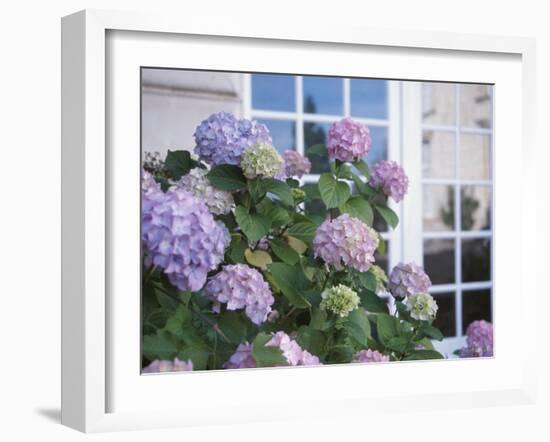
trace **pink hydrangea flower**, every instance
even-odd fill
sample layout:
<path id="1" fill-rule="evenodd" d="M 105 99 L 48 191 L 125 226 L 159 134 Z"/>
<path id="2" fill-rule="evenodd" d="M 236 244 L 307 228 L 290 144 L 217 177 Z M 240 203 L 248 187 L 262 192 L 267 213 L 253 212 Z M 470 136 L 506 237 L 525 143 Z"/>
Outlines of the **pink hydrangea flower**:
<path id="1" fill-rule="evenodd" d="M 389 356 L 381 353 L 375 350 L 368 349 L 360 351 L 354 355 L 353 362 L 366 363 L 389 362 Z"/>
<path id="2" fill-rule="evenodd" d="M 181 371 L 193 371 L 193 362 L 190 360 L 186 361 L 182 361 L 176 358 L 172 361 L 168 360 L 155 360 L 150 363 L 147 367 L 143 368 L 142 372 L 145 373 L 178 372 Z"/>
<path id="3" fill-rule="evenodd" d="M 410 263 L 399 263 L 393 268 L 389 277 L 389 290 L 394 297 L 406 297 L 417 293 L 428 292 L 428 291 L 432 284 L 428 275 L 424 272 L 423 268 L 412 262 Z"/>
<path id="4" fill-rule="evenodd" d="M 371 145 L 371 139 L 370 132 L 367 126 L 355 121 L 350 118 L 345 118 L 337 122 L 333 123 L 328 130 L 327 145 L 328 154 L 331 159 L 336 159 L 345 162 L 352 162 L 367 155 Z"/>
<path id="5" fill-rule="evenodd" d="M 373 187 L 381 187 L 385 195 L 392 198 L 398 203 L 402 200 L 408 189 L 409 180 L 402 167 L 394 161 L 388 161 L 384 160 L 379 162 L 374 165 L 369 182 Z"/>
<path id="6" fill-rule="evenodd" d="M 294 150 L 286 150 L 283 154 L 283 163 L 284 173 L 287 178 L 296 177 L 300 178 L 304 175 L 309 173 L 311 169 L 311 163 L 309 159 L 301 154 Z"/>
<path id="7" fill-rule="evenodd" d="M 256 363 L 252 355 L 252 345 L 247 342 L 239 344 L 234 354 L 230 357 L 229 361 L 225 363 L 223 367 L 226 369 L 251 368 L 256 368 Z"/>
<path id="8" fill-rule="evenodd" d="M 460 351 L 460 356 L 464 358 L 473 357 L 493 357 L 493 327 L 491 323 L 483 320 L 479 320 L 477 321 L 473 321 L 468 327 L 466 333 L 466 346 Z"/>
<path id="9" fill-rule="evenodd" d="M 332 220 L 326 220 L 318 227 L 313 242 L 314 251 L 315 257 L 320 257 L 328 265 L 333 264 L 338 270 L 344 266 L 351 267 L 361 272 L 367 272 L 375 261 L 374 255 L 379 243 L 379 239 L 377 233 L 370 227 L 357 218 L 352 217 L 347 214 L 344 214 Z"/>

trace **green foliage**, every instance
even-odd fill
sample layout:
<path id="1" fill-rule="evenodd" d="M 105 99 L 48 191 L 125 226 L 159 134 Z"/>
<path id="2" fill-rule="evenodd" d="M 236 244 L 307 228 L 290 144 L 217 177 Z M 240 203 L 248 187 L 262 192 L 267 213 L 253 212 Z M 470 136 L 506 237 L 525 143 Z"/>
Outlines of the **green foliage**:
<path id="1" fill-rule="evenodd" d="M 247 209 L 241 206 L 237 206 L 235 210 L 235 216 L 237 223 L 248 239 L 250 241 L 258 241 L 269 232 L 271 224 L 270 220 L 265 216 L 256 213 L 252 214 L 247 211 Z"/>
<path id="2" fill-rule="evenodd" d="M 189 173 L 190 170 L 198 165 L 198 163 L 191 159 L 190 152 L 186 151 L 171 151 L 169 150 L 165 160 L 164 167 L 165 169 L 173 179 L 178 180 L 183 176 Z"/>
<path id="3" fill-rule="evenodd" d="M 355 217 L 364 221 L 367 225 L 372 226 L 374 215 L 373 211 L 371 206 L 367 200 L 360 196 L 352 196 L 344 203 L 339 207 L 340 212 L 347 213 L 351 216 Z"/>
<path id="4" fill-rule="evenodd" d="M 337 180 L 331 173 L 325 173 L 320 176 L 318 185 L 321 198 L 327 208 L 337 208 L 345 203 L 351 195 L 351 191 L 349 185 L 345 182 Z"/>
<path id="5" fill-rule="evenodd" d="M 252 355 L 258 367 L 267 367 L 281 365 L 287 365 L 287 362 L 282 353 L 281 349 L 278 347 L 266 347 L 265 345 L 271 338 L 271 336 L 265 333 L 259 333 L 253 341 L 253 346 Z"/>
<path id="6" fill-rule="evenodd" d="M 279 239 L 275 239 L 270 242 L 271 249 L 276 256 L 282 261 L 287 264 L 292 265 L 296 264 L 300 259 L 300 255 L 291 247 L 287 243 Z"/>
<path id="7" fill-rule="evenodd" d="M 396 228 L 398 224 L 399 220 L 399 219 L 396 213 L 391 209 L 385 206 L 377 205 L 375 205 L 375 207 L 378 212 L 382 217 L 391 227 Z"/>
<path id="8" fill-rule="evenodd" d="M 233 191 L 245 188 L 247 185 L 247 181 L 239 167 L 232 165 L 218 165 L 213 167 L 207 175 L 210 182 L 213 186 L 222 190 Z"/>

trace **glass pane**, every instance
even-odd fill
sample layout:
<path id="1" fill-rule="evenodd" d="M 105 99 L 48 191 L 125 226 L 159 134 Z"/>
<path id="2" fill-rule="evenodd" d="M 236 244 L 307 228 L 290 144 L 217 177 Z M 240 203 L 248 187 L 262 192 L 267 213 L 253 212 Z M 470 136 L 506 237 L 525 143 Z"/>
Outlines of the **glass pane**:
<path id="1" fill-rule="evenodd" d="M 460 126 L 466 127 L 491 128 L 491 112 L 492 102 L 490 92 L 491 86 L 481 85 L 464 84 L 460 86 Z"/>
<path id="2" fill-rule="evenodd" d="M 388 87 L 388 82 L 384 80 L 358 79 L 350 79 L 351 105 L 351 115 L 357 117 L 387 119 L 388 113 L 387 93 Z"/>
<path id="3" fill-rule="evenodd" d="M 462 230 L 491 230 L 491 187 L 487 186 L 462 186 L 461 191 L 461 226 Z"/>
<path id="4" fill-rule="evenodd" d="M 483 238 L 481 239 L 466 239 L 462 240 L 462 282 L 474 282 L 491 281 L 491 242 L 489 238 Z"/>
<path id="5" fill-rule="evenodd" d="M 295 111 L 295 77 L 282 75 L 256 74 L 252 74 L 252 107 L 255 109 L 284 111 Z"/>
<path id="6" fill-rule="evenodd" d="M 308 148 L 318 144 L 326 144 L 326 135 L 330 126 L 330 123 L 316 123 L 306 122 L 304 125 L 304 146 L 306 155 L 312 163 L 311 173 L 316 174 L 326 172 L 330 170 L 328 157 L 321 157 L 317 155 L 308 155 Z"/>
<path id="7" fill-rule="evenodd" d="M 440 239 L 435 239 L 431 240 L 424 240 L 424 269 L 429 276 L 433 284 L 449 284 L 455 282 L 455 251 L 454 240 Z"/>
<path id="8" fill-rule="evenodd" d="M 455 292 L 447 292 L 445 293 L 432 294 L 437 303 L 438 307 L 436 318 L 433 323 L 433 325 L 441 330 L 445 337 L 455 336 Z"/>
<path id="9" fill-rule="evenodd" d="M 422 165 L 423 177 L 428 178 L 450 179 L 455 178 L 455 136 L 453 132 L 431 131 L 424 131 L 422 139 Z"/>
<path id="10" fill-rule="evenodd" d="M 423 186 L 423 229 L 425 232 L 436 231 L 449 231 L 454 230 L 455 226 L 454 193 L 454 185 L 433 185 L 427 184 Z"/>
<path id="11" fill-rule="evenodd" d="M 481 290 L 463 291 L 462 295 L 463 313 L 463 332 L 465 335 L 467 327 L 470 323 L 476 320 L 484 320 L 492 322 L 492 311 L 491 292 L 490 288 L 485 290 Z"/>
<path id="12" fill-rule="evenodd" d="M 268 119 L 258 119 L 258 121 L 266 125 L 271 133 L 274 145 L 280 153 L 281 153 L 289 149 L 294 149 L 296 144 L 295 141 L 296 134 L 295 133 L 295 124 L 293 121 Z"/>
<path id="13" fill-rule="evenodd" d="M 422 107 L 423 123 L 437 125 L 455 125 L 455 85 L 448 83 L 441 83 L 427 82 L 422 84 Z"/>
<path id="14" fill-rule="evenodd" d="M 486 180 L 491 178 L 491 141 L 489 135 L 467 134 L 462 133 L 460 137 L 460 178 L 465 179 L 481 179 Z"/>
<path id="15" fill-rule="evenodd" d="M 303 105 L 305 113 L 343 115 L 343 81 L 341 78 L 321 77 L 315 77 L 305 76 L 303 79 Z"/>
<path id="16" fill-rule="evenodd" d="M 382 257 L 377 251 L 374 256 L 375 256 L 375 264 L 382 268 L 388 275 L 389 271 L 389 263 L 388 259 L 389 253 L 390 243 L 388 240 L 384 240 L 386 247 L 385 253 Z"/>
<path id="17" fill-rule="evenodd" d="M 371 166 L 377 162 L 387 159 L 388 143 L 388 129 L 385 127 L 377 127 L 369 126 L 371 137 L 372 143 L 368 155 L 364 159 Z"/>

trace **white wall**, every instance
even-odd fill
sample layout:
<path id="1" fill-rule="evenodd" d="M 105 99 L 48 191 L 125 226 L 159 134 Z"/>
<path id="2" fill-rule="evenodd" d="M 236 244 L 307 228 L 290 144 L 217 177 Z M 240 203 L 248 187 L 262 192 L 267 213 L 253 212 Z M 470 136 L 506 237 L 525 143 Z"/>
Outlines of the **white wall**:
<path id="1" fill-rule="evenodd" d="M 514 2 L 467 0 L 452 2 L 429 0 L 383 2 L 344 0 L 312 3 L 283 0 L 272 2 L 212 0 L 208 2 L 175 2 L 168 0 L 59 0 L 54 2 L 22 0 L 4 3 L 0 19 L 0 42 L 2 55 L 0 113 L 1 128 L 0 185 L 2 196 L 0 277 L 2 362 L 0 376 L 0 439 L 9 442 L 44 440 L 63 441 L 150 441 L 155 439 L 195 441 L 221 440 L 256 441 L 336 440 L 355 437 L 385 440 L 430 441 L 522 440 L 531 442 L 548 440 L 549 376 L 540 376 L 540 406 L 511 406 L 430 413 L 414 410 L 409 414 L 376 416 L 372 419 L 260 424 L 256 425 L 110 434 L 88 437 L 57 425 L 59 409 L 60 235 L 60 98 L 60 16 L 86 7 L 137 10 L 167 11 L 176 14 L 204 14 L 215 20 L 233 20 L 237 29 L 241 21 L 253 20 L 259 27 L 264 20 L 278 21 L 282 29 L 312 20 L 320 27 L 334 23 L 380 27 L 538 36 L 538 66 L 539 90 L 538 119 L 541 137 L 538 173 L 528 185 L 544 190 L 548 188 L 548 145 L 546 133 L 549 117 L 547 105 L 550 94 L 550 31 L 545 1 L 533 0 Z M 533 231 L 540 244 L 538 257 L 533 257 L 533 274 L 537 265 L 540 278 L 547 273 L 550 219 L 546 205 L 538 231 Z M 540 374 L 550 373 L 549 329 L 540 327 Z M 539 325 L 550 308 L 548 292 L 540 292 L 543 307 L 539 312 Z M 517 202 L 511 202 L 510 211 L 517 210 Z M 515 244 L 511 242 L 511 258 Z"/>

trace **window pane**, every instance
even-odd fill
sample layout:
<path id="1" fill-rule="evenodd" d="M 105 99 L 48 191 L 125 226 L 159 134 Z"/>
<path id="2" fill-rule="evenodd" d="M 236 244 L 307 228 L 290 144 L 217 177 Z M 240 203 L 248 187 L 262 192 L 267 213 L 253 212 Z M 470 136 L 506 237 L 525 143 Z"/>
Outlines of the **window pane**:
<path id="1" fill-rule="evenodd" d="M 305 76 L 303 79 L 303 104 L 305 113 L 310 113 L 340 115 L 343 115 L 343 81 L 341 78 L 321 77 L 315 77 Z"/>
<path id="2" fill-rule="evenodd" d="M 460 137 L 460 178 L 465 179 L 480 179 L 487 180 L 491 178 L 491 141 L 489 135 L 467 134 L 462 133 Z"/>
<path id="3" fill-rule="evenodd" d="M 281 154 L 286 150 L 295 148 L 295 124 L 293 121 L 268 119 L 258 119 L 258 121 L 266 125 L 270 131 L 273 140 L 273 144 Z"/>
<path id="4" fill-rule="evenodd" d="M 462 282 L 474 282 L 491 281 L 491 255 L 490 238 L 484 238 L 482 239 L 466 239 L 462 240 Z"/>
<path id="5" fill-rule="evenodd" d="M 432 131 L 424 131 L 422 139 L 423 148 L 422 151 L 422 165 L 423 177 L 428 178 L 450 179 L 455 178 L 455 136 L 452 132 Z"/>
<path id="6" fill-rule="evenodd" d="M 487 186 L 462 186 L 461 191 L 461 230 L 491 230 L 491 187 Z"/>
<path id="7" fill-rule="evenodd" d="M 308 155 L 308 148 L 318 144 L 326 144 L 326 135 L 330 126 L 330 123 L 314 123 L 306 122 L 304 125 L 304 147 L 306 155 L 312 163 L 311 173 L 316 174 L 326 172 L 330 170 L 328 157 L 321 157 L 318 155 Z"/>
<path id="8" fill-rule="evenodd" d="M 454 185 L 433 185 L 427 184 L 423 186 L 423 229 L 425 232 L 436 231 L 449 231 L 454 230 L 455 226 L 454 193 Z"/>
<path id="9" fill-rule="evenodd" d="M 447 292 L 445 293 L 432 294 L 437 303 L 438 307 L 436 318 L 433 323 L 434 326 L 440 329 L 445 337 L 455 336 L 455 292 Z"/>
<path id="10" fill-rule="evenodd" d="M 433 240 L 424 240 L 424 269 L 429 276 L 433 284 L 449 284 L 455 282 L 455 253 L 454 240 L 446 240 L 435 239 Z"/>
<path id="11" fill-rule="evenodd" d="M 455 84 L 426 82 L 422 84 L 422 105 L 423 123 L 437 125 L 455 125 Z"/>
<path id="12" fill-rule="evenodd" d="M 492 102 L 490 92 L 490 86 L 484 85 L 468 85 L 464 84 L 460 86 L 460 126 L 466 127 L 491 128 L 491 110 Z"/>
<path id="13" fill-rule="evenodd" d="M 259 74 L 252 74 L 252 105 L 254 109 L 285 111 L 295 111 L 295 76 Z"/>
<path id="14" fill-rule="evenodd" d="M 385 127 L 376 127 L 370 126 L 369 128 L 371 136 L 372 143 L 368 155 L 363 159 L 371 166 L 379 161 L 387 159 L 388 143 L 388 129 Z"/>
<path id="15" fill-rule="evenodd" d="M 485 290 L 479 290 L 465 291 L 462 293 L 463 313 L 463 332 L 465 335 L 468 324 L 476 320 L 484 320 L 492 322 L 491 293 L 490 288 Z"/>
<path id="16" fill-rule="evenodd" d="M 388 82 L 384 80 L 358 79 L 350 79 L 351 105 L 351 115 L 357 117 L 387 119 L 388 113 L 387 92 L 388 86 Z"/>
<path id="17" fill-rule="evenodd" d="M 377 251 L 374 256 L 375 258 L 375 264 L 382 268 L 386 273 L 389 273 L 389 263 L 388 259 L 389 253 L 390 243 L 388 240 L 384 240 L 386 247 L 385 253 L 382 257 Z"/>

